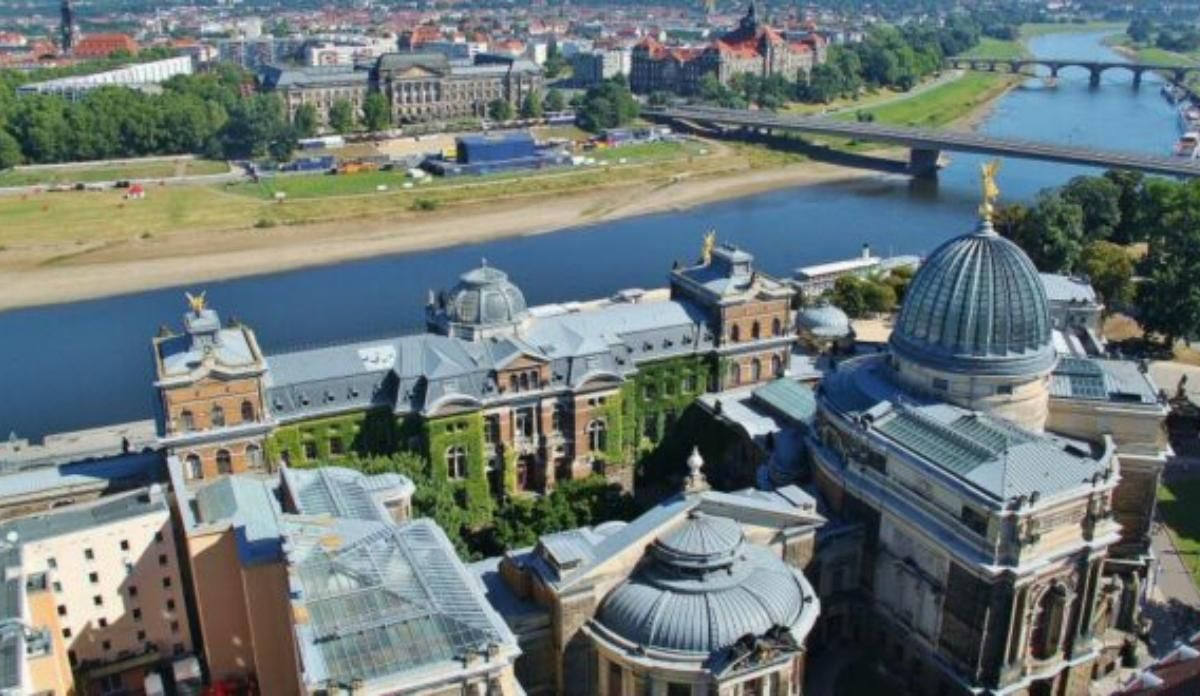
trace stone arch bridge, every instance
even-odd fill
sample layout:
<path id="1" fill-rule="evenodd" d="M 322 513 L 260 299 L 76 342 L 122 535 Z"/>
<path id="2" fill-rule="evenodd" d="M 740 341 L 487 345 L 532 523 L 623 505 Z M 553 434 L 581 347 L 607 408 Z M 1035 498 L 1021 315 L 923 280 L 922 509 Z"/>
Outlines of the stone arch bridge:
<path id="1" fill-rule="evenodd" d="M 1089 71 L 1089 83 L 1098 87 L 1102 73 L 1109 70 L 1125 70 L 1133 74 L 1133 83 L 1136 87 L 1141 84 L 1143 75 L 1147 72 L 1155 72 L 1165 75 L 1175 84 L 1181 84 L 1190 72 L 1200 72 L 1200 65 L 1159 64 L 1063 59 L 990 59 L 965 57 L 946 59 L 946 65 L 951 68 L 990 72 L 1024 73 L 1035 67 L 1040 66 L 1049 70 L 1051 77 L 1057 77 L 1060 70 L 1071 67 L 1077 67 Z"/>

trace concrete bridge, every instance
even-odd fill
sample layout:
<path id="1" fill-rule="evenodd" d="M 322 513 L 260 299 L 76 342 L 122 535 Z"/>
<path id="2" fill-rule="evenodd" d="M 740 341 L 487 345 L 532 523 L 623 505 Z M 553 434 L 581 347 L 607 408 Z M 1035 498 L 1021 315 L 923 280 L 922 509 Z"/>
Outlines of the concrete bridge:
<path id="1" fill-rule="evenodd" d="M 988 59 L 963 57 L 946 59 L 946 65 L 951 68 L 990 72 L 1000 72 L 1021 73 L 1030 68 L 1040 66 L 1049 70 L 1050 76 L 1056 78 L 1061 70 L 1070 67 L 1077 67 L 1089 71 L 1089 83 L 1094 86 L 1100 85 L 1101 74 L 1109 70 L 1125 70 L 1133 74 L 1133 86 L 1139 86 L 1145 72 L 1155 72 L 1168 76 L 1173 83 L 1182 84 L 1188 73 L 1200 71 L 1200 65 L 1158 64 L 1080 60 L 1016 59 Z"/>
<path id="2" fill-rule="evenodd" d="M 691 124 L 728 131 L 739 128 L 758 133 L 795 132 L 890 144 L 910 148 L 910 157 L 907 173 L 916 176 L 935 176 L 942 150 L 1115 169 L 1137 170 L 1145 173 L 1177 177 L 1200 177 L 1200 160 L 1110 151 L 1028 140 L 994 137 L 971 131 L 936 130 L 839 120 L 823 117 L 788 115 L 769 112 L 697 106 L 682 106 L 643 110 L 643 116 L 659 121 Z"/>

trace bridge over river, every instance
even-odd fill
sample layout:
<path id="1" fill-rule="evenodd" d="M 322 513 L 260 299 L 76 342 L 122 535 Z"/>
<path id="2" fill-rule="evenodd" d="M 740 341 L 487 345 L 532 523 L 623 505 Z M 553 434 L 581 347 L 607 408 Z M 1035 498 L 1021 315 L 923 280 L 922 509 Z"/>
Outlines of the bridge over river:
<path id="1" fill-rule="evenodd" d="M 1152 174 L 1180 177 L 1200 177 L 1200 160 L 1114 151 L 1020 139 L 1000 138 L 970 131 L 937 130 L 840 120 L 830 118 L 781 114 L 769 112 L 697 106 L 685 106 L 643 110 L 643 116 L 660 121 L 681 123 L 725 130 L 739 128 L 758 133 L 793 132 L 891 144 L 910 148 L 907 173 L 918 176 L 936 175 L 941 150 L 1055 162 L 1104 168 L 1134 170 Z"/>
<path id="2" fill-rule="evenodd" d="M 1182 84 L 1189 73 L 1200 71 L 1200 65 L 1134 63 L 1128 62 L 1067 59 L 994 59 L 961 57 L 947 58 L 945 64 L 950 68 L 992 72 L 999 72 L 1005 69 L 1012 73 L 1021 73 L 1032 67 L 1043 67 L 1047 69 L 1051 77 L 1057 78 L 1060 71 L 1066 68 L 1077 67 L 1088 71 L 1090 84 L 1097 87 L 1100 83 L 1101 75 L 1108 70 L 1125 70 L 1132 73 L 1134 87 L 1141 85 L 1144 73 L 1153 72 L 1165 75 L 1175 84 Z"/>

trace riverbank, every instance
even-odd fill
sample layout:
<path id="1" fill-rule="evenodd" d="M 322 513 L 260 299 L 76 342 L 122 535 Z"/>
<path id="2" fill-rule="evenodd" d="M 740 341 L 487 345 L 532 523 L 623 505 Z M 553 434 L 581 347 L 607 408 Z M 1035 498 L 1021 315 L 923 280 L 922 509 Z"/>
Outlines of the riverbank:
<path id="1" fill-rule="evenodd" d="M 745 157 L 740 171 L 648 182 L 618 183 L 566 195 L 506 197 L 460 204 L 432 211 L 407 211 L 361 219 L 340 219 L 256 229 L 201 230 L 174 234 L 164 238 L 128 239 L 117 242 L 87 245 L 83 250 L 70 242 L 49 248 L 9 249 L 0 254 L 0 310 L 98 297 L 183 284 L 191 284 L 391 254 L 480 242 L 505 237 L 541 234 L 575 226 L 678 209 L 783 188 L 859 180 L 878 175 L 871 172 L 811 162 L 754 170 Z M 724 157 L 739 158 L 735 149 Z M 47 256 L 55 248 L 58 256 Z"/>

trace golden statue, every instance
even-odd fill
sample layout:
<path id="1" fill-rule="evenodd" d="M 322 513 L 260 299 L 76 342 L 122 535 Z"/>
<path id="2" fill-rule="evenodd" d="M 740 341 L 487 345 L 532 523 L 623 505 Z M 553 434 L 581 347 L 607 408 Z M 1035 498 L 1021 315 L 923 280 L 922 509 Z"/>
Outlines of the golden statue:
<path id="1" fill-rule="evenodd" d="M 715 230 L 710 230 L 704 235 L 702 244 L 701 259 L 703 264 L 708 265 L 711 261 L 713 251 L 716 245 L 716 234 Z"/>
<path id="2" fill-rule="evenodd" d="M 983 200 L 979 209 L 980 216 L 988 222 L 992 221 L 995 208 L 995 203 L 999 197 L 1000 191 L 996 183 L 996 176 L 1001 164 L 1000 160 L 993 160 L 981 165 L 982 196 Z"/>
<path id="3" fill-rule="evenodd" d="M 185 293 L 189 307 L 193 313 L 199 314 L 206 309 L 206 290 L 196 295 L 186 292 Z"/>

